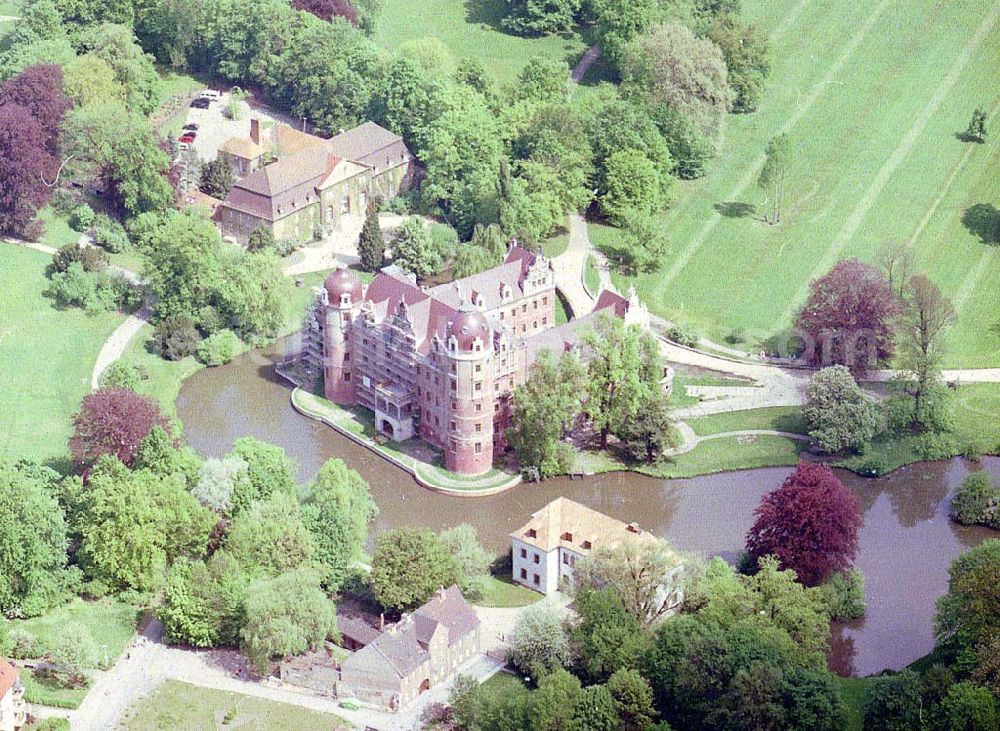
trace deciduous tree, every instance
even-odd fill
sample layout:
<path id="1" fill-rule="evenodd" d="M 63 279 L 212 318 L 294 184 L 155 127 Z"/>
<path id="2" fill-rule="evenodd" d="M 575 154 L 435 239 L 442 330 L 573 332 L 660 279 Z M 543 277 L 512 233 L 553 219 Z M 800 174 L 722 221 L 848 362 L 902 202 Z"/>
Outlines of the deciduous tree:
<path id="1" fill-rule="evenodd" d="M 71 106 L 71 101 L 63 94 L 63 72 L 59 66 L 51 64 L 29 66 L 0 85 L 0 106 L 7 104 L 14 104 L 24 107 L 38 121 L 43 133 L 41 141 L 49 154 L 57 157 L 60 152 L 59 129 L 65 114 Z"/>
<path id="2" fill-rule="evenodd" d="M 292 4 L 296 9 L 308 12 L 325 21 L 330 21 L 335 17 L 339 17 L 357 26 L 358 14 L 350 0 L 293 0 Z"/>
<path id="3" fill-rule="evenodd" d="M 123 388 L 98 389 L 84 397 L 79 413 L 74 417 L 74 433 L 70 440 L 70 448 L 75 466 L 79 469 L 87 468 L 103 455 L 113 455 L 127 465 L 131 464 L 142 441 L 154 426 L 166 427 L 167 422 L 154 401 Z"/>
<path id="4" fill-rule="evenodd" d="M 294 497 L 282 492 L 276 492 L 267 499 L 254 502 L 232 520 L 227 533 L 225 547 L 246 572 L 253 576 L 271 577 L 309 565 L 316 555 L 315 541 L 303 522 L 299 506 Z"/>
<path id="5" fill-rule="evenodd" d="M 758 185 L 765 193 L 766 201 L 770 203 L 770 214 L 764 218 L 768 223 L 775 224 L 779 223 L 784 206 L 785 186 L 792 155 L 792 148 L 787 134 L 781 134 L 771 139 L 765 151 L 765 161 L 758 177 Z"/>
<path id="6" fill-rule="evenodd" d="M 235 441 L 231 454 L 244 460 L 247 464 L 246 480 L 237 480 L 232 494 L 231 505 L 231 512 L 234 517 L 256 501 L 265 500 L 278 493 L 295 497 L 296 489 L 293 473 L 293 465 L 283 448 L 252 437 L 240 437 Z"/>
<path id="7" fill-rule="evenodd" d="M 316 548 L 315 559 L 323 565 L 322 583 L 329 591 L 336 591 L 344 580 L 352 563 L 358 558 L 367 540 L 369 526 L 378 514 L 378 509 L 370 494 L 368 484 L 357 472 L 348 468 L 340 458 L 326 461 L 306 492 L 302 507 L 303 520 L 312 535 Z"/>
<path id="8" fill-rule="evenodd" d="M 0 552 L 0 616 L 37 616 L 57 603 L 60 597 L 59 581 L 67 562 L 67 528 L 63 513 L 54 497 L 58 474 L 47 468 L 0 459 L 0 544 L 3 548 Z"/>
<path id="9" fill-rule="evenodd" d="M 259 579 L 248 587 L 244 603 L 245 621 L 240 631 L 241 647 L 260 672 L 265 672 L 272 660 L 290 657 L 321 646 L 325 639 L 338 637 L 334 606 L 319 586 L 319 577 L 310 572 L 301 570 L 271 578 Z"/>
<path id="10" fill-rule="evenodd" d="M 449 552 L 438 536 L 426 529 L 407 527 L 384 533 L 377 538 L 372 563 L 371 581 L 375 598 L 384 608 L 392 610 L 409 610 L 426 602 L 437 589 L 457 583 L 459 576 L 459 568 L 456 560 Z"/>
<path id="11" fill-rule="evenodd" d="M 199 183 L 199 189 L 204 193 L 219 199 L 225 199 L 236 180 L 229 156 L 220 154 L 215 160 L 202 164 Z"/>
<path id="12" fill-rule="evenodd" d="M 913 425 L 925 430 L 941 420 L 928 410 L 941 405 L 940 399 L 936 402 L 928 398 L 928 394 L 941 380 L 941 364 L 943 360 L 945 331 L 954 323 L 956 315 L 953 305 L 929 279 L 921 275 L 916 275 L 910 279 L 906 288 L 899 334 L 899 354 L 900 368 L 912 375 L 907 389 L 913 396 Z"/>
<path id="13" fill-rule="evenodd" d="M 837 478 L 829 467 L 802 462 L 778 489 L 764 496 L 755 513 L 755 521 L 747 536 L 747 550 L 754 559 L 774 554 L 783 569 L 792 569 L 805 586 L 816 586 L 832 571 L 848 569 L 857 554 L 858 544 L 857 534 L 863 522 L 859 500 Z"/>
<path id="14" fill-rule="evenodd" d="M 899 305 L 887 281 L 878 271 L 856 259 L 847 259 L 839 262 L 825 275 L 811 282 L 809 298 L 797 317 L 797 327 L 808 340 L 803 357 L 813 365 L 826 366 L 838 364 L 847 366 L 858 377 L 894 355 L 894 326 L 899 310 Z"/>
<path id="15" fill-rule="evenodd" d="M 878 404 L 864 394 L 847 368 L 838 365 L 822 369 L 813 375 L 807 388 L 805 405 L 803 411 L 809 435 L 821 449 L 830 453 L 838 453 L 848 449 L 859 450 L 871 441 L 883 428 L 884 420 Z"/>
<path id="16" fill-rule="evenodd" d="M 957 671 L 967 672 L 977 666 L 976 650 L 1000 634 L 1000 596 L 995 589 L 1000 583 L 1000 540 L 991 539 L 968 551 L 953 561 L 949 571 L 949 591 L 938 600 L 935 630 L 938 644 L 948 657 L 955 659 Z"/>
<path id="17" fill-rule="evenodd" d="M 631 540 L 614 547 L 597 547 L 577 568 L 577 581 L 582 587 L 608 587 L 616 593 L 626 610 L 645 627 L 649 627 L 664 616 L 679 609 L 683 601 L 684 557 L 666 542 L 648 535 L 648 540 Z"/>
<path id="18" fill-rule="evenodd" d="M 47 133 L 38 120 L 34 118 L 28 109 L 12 102 L 0 105 L 0 231 L 21 236 L 37 211 L 50 198 L 50 191 L 42 182 L 43 177 L 51 181 L 59 164 L 43 145 Z"/>
<path id="19" fill-rule="evenodd" d="M 559 613 L 553 608 L 544 604 L 535 604 L 524 610 L 519 616 L 513 629 L 510 653 L 510 661 L 521 671 L 537 679 L 566 666 L 571 658 L 569 642 Z"/>

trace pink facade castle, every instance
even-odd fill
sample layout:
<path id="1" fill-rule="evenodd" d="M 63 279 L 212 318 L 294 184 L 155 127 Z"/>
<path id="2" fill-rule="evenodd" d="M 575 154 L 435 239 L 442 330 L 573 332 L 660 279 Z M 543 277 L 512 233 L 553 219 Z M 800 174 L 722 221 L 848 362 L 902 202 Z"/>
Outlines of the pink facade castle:
<path id="1" fill-rule="evenodd" d="M 374 413 L 377 431 L 399 442 L 417 436 L 443 450 L 445 468 L 461 474 L 476 475 L 490 471 L 495 454 L 504 449 L 503 431 L 509 426 L 514 391 L 526 380 L 529 366 L 542 348 L 565 350 L 576 344 L 582 325 L 602 309 L 624 317 L 630 301 L 605 291 L 591 315 L 556 327 L 556 291 L 552 266 L 544 256 L 513 245 L 501 266 L 434 288 L 421 288 L 414 277 L 394 266 L 384 268 L 366 288 L 355 273 L 342 267 L 328 276 L 306 326 L 302 359 L 308 369 L 323 376 L 325 397 L 338 404 L 363 406 Z"/>

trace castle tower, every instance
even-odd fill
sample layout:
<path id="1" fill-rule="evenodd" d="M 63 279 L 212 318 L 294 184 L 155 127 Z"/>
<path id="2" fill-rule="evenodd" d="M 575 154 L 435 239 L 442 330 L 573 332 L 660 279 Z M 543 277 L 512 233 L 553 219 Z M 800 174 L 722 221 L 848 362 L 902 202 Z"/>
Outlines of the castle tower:
<path id="1" fill-rule="evenodd" d="M 493 430 L 494 379 L 493 368 L 493 333 L 483 314 L 471 305 L 462 305 L 455 321 L 450 323 L 446 346 L 447 361 L 449 365 L 448 384 L 448 436 L 445 448 L 445 465 L 448 470 L 463 474 L 476 475 L 486 473 L 492 468 L 494 435 Z"/>
<path id="2" fill-rule="evenodd" d="M 350 331 L 363 296 L 362 284 L 357 274 L 342 266 L 330 274 L 324 284 L 327 303 L 321 314 L 323 327 L 323 353 L 324 393 L 326 398 L 336 403 L 355 404 L 355 381 L 352 375 Z"/>

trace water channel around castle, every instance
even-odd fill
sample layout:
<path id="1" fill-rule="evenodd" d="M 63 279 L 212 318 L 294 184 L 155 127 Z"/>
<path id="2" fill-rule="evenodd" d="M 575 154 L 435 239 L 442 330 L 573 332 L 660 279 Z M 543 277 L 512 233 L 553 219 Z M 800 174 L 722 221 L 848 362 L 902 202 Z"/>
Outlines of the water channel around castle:
<path id="1" fill-rule="evenodd" d="M 268 351 L 251 351 L 225 366 L 203 370 L 186 381 L 176 403 L 188 443 L 206 456 L 224 456 L 238 436 L 249 435 L 283 446 L 299 467 L 301 482 L 312 478 L 326 459 L 340 457 L 367 480 L 380 510 L 373 534 L 405 525 L 422 525 L 438 530 L 465 522 L 475 526 L 484 545 L 497 552 L 509 547 L 507 535 L 550 500 L 562 495 L 627 522 L 634 522 L 685 549 L 734 560 L 741 548 L 755 508 L 764 494 L 779 486 L 791 468 L 769 468 L 666 481 L 630 473 L 612 473 L 579 479 L 557 478 L 537 484 L 524 484 L 496 496 L 477 498 L 448 497 L 420 487 L 411 476 L 321 424 L 298 414 L 290 406 L 290 388 L 274 375 Z M 865 514 L 856 566 L 865 576 L 868 600 L 867 615 L 860 620 L 834 623 L 830 666 L 840 674 L 868 675 L 886 668 L 900 669 L 933 648 L 933 619 L 936 599 L 946 591 L 948 565 L 963 551 L 999 533 L 983 528 L 962 527 L 947 519 L 948 501 L 970 469 L 985 469 L 1000 476 L 1000 458 L 985 458 L 980 468 L 959 460 L 913 465 L 880 479 L 865 479 L 841 470 L 838 477 L 859 497 Z"/>

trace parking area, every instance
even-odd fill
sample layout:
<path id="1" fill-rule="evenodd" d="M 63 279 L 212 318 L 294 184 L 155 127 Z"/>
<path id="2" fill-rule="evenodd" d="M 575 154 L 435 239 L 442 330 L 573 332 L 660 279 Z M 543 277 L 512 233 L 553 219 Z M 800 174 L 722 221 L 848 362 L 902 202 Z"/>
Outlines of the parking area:
<path id="1" fill-rule="evenodd" d="M 198 125 L 192 147 L 202 162 L 207 162 L 216 159 L 219 148 L 225 141 L 233 137 L 249 138 L 251 116 L 259 118 L 264 121 L 281 121 L 279 116 L 256 104 L 252 107 L 246 100 L 238 101 L 236 119 L 230 119 L 224 113 L 230 103 L 230 92 L 220 92 L 217 100 L 209 102 L 207 108 L 189 107 L 185 125 L 194 124 Z"/>

